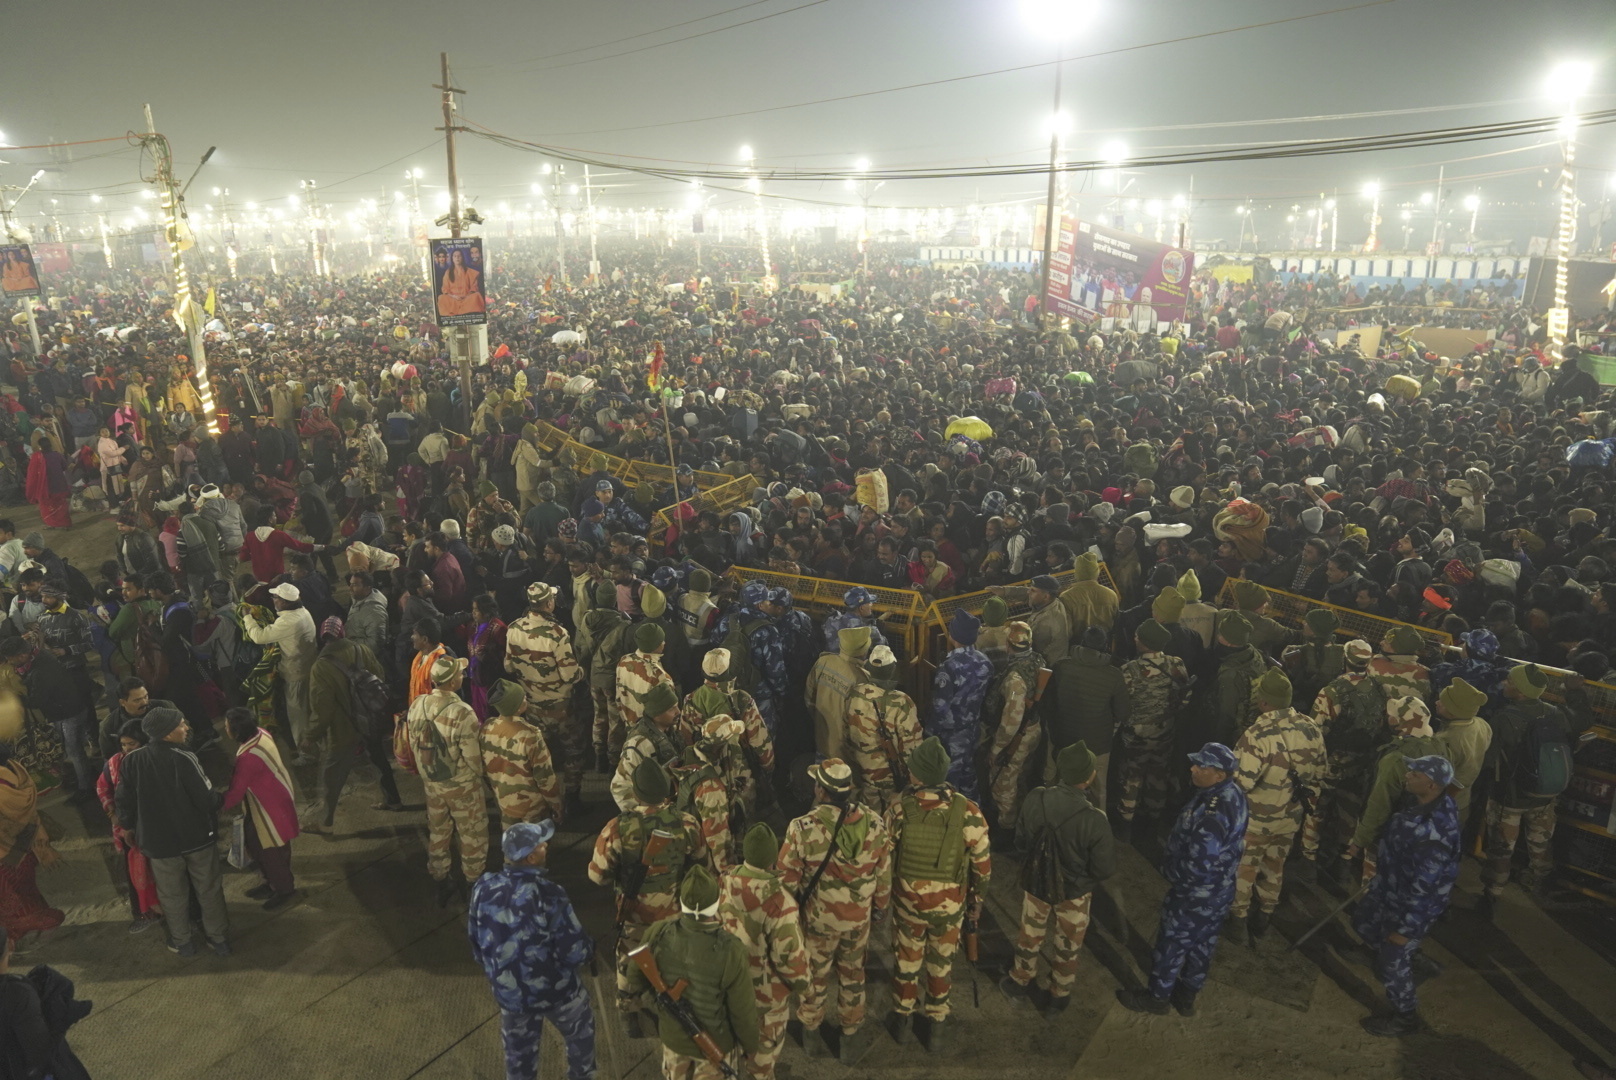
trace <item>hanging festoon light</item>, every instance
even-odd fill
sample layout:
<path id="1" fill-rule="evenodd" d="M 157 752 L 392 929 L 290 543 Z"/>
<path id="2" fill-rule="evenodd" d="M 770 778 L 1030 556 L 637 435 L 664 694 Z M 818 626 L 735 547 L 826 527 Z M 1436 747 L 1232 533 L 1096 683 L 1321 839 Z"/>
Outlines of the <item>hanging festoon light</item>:
<path id="1" fill-rule="evenodd" d="M 1365 253 L 1372 253 L 1378 249 L 1378 228 L 1381 223 L 1380 214 L 1380 195 L 1381 191 L 1379 181 L 1371 181 L 1363 187 L 1363 196 L 1371 200 L 1371 208 L 1369 216 L 1369 231 L 1363 249 Z"/>
<path id="2" fill-rule="evenodd" d="M 1565 105 L 1565 111 L 1560 126 L 1562 150 L 1562 167 L 1559 179 L 1560 213 L 1557 231 L 1554 305 L 1547 314 L 1546 325 L 1556 352 L 1564 345 L 1570 329 L 1570 316 L 1568 294 L 1569 263 L 1574 247 L 1577 216 L 1574 167 L 1575 135 L 1579 120 L 1576 110 L 1576 99 L 1586 93 L 1592 80 L 1593 65 L 1584 61 L 1568 61 L 1558 64 L 1550 73 L 1547 84 L 1548 97 Z"/>

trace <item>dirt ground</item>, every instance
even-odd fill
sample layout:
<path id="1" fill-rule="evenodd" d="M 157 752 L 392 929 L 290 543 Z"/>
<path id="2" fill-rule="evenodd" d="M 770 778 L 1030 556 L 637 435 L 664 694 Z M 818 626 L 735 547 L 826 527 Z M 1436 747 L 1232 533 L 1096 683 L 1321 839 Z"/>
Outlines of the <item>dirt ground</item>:
<path id="1" fill-rule="evenodd" d="M 979 971 L 957 963 L 952 1000 L 953 1047 L 937 1058 L 876 1032 L 869 1055 L 855 1068 L 808 1057 L 788 1042 L 778 1075 L 807 1080 L 1083 1077 L 1087 1080 L 1158 1080 L 1163 1077 L 1249 1077 L 1264 1080 L 1512 1080 L 1573 1078 L 1573 1059 L 1616 1061 L 1616 1005 L 1611 960 L 1616 927 L 1609 909 L 1572 903 L 1541 905 L 1511 886 L 1492 927 L 1475 916 L 1476 867 L 1468 864 L 1453 908 L 1425 949 L 1447 969 L 1419 990 L 1430 1033 L 1405 1040 L 1372 1039 L 1357 1021 L 1384 1003 L 1372 974 L 1332 931 L 1292 953 L 1286 945 L 1337 901 L 1316 886 L 1289 888 L 1272 932 L 1256 950 L 1221 944 L 1196 1018 L 1146 1017 L 1122 1010 L 1113 991 L 1142 981 L 1163 885 L 1143 842 L 1121 850 L 1119 871 L 1097 901 L 1071 1007 L 1054 1023 L 1005 999 L 995 982 L 1009 960 L 1020 902 L 1013 859 L 996 857 Z M 69 913 L 65 928 L 21 963 L 50 963 L 72 978 L 96 1008 L 70 1035 L 92 1076 L 149 1080 L 225 1080 L 274 1076 L 496 1080 L 503 1075 L 497 1009 L 466 945 L 463 907 L 436 908 L 424 866 L 425 821 L 418 781 L 401 778 L 409 813 L 385 814 L 367 809 L 378 797 L 373 770 L 365 770 L 349 785 L 334 837 L 301 837 L 293 845 L 301 902 L 271 914 L 243 896 L 257 876 L 232 870 L 225 879 L 236 955 L 182 960 L 164 950 L 160 929 L 131 937 L 106 822 L 98 807 L 71 807 L 57 794 L 44 802 L 64 863 L 39 879 L 48 899 Z M 594 836 L 610 813 L 604 778 L 588 780 L 589 813 L 560 831 L 551 864 L 604 951 L 610 943 L 611 902 L 583 873 Z M 626 1040 L 610 1008 L 613 981 L 605 963 L 588 981 L 597 1006 L 600 1077 L 648 1080 L 660 1074 L 656 1043 Z M 89 575 L 110 552 L 113 527 L 101 517 L 84 519 L 48 541 Z M 890 1008 L 891 952 L 882 926 L 868 966 L 870 1024 Z M 564 1076 L 560 1042 L 547 1032 L 540 1076 Z M 38 524 L 32 506 L 7 511 L 23 533 Z M 228 775 L 227 750 L 205 762 L 216 777 Z M 300 802 L 310 798 L 315 776 L 299 773 Z"/>

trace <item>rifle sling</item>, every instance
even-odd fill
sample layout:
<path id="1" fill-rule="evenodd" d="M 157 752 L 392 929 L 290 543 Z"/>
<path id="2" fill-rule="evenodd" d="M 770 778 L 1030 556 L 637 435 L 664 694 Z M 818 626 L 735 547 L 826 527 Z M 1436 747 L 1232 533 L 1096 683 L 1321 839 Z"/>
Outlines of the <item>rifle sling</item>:
<path id="1" fill-rule="evenodd" d="M 838 845 L 838 834 L 853 804 L 852 795 L 850 791 L 847 801 L 843 806 L 830 835 L 827 852 L 803 891 L 796 896 L 799 908 L 805 908 L 807 901 L 811 897 L 837 851 Z"/>

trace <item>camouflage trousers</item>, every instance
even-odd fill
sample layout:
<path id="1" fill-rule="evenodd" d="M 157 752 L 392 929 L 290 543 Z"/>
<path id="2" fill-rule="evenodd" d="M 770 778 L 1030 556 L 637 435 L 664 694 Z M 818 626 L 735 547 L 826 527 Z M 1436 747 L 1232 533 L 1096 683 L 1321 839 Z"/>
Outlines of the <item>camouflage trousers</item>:
<path id="1" fill-rule="evenodd" d="M 927 1017 L 940 1020 L 948 1016 L 954 957 L 959 947 L 964 909 L 961 886 L 931 882 L 894 882 L 893 891 L 895 973 L 893 985 L 894 1012 L 908 1016 L 921 1007 Z M 925 972 L 925 1000 L 922 1004 L 919 978 L 922 968 Z"/>
<path id="2" fill-rule="evenodd" d="M 625 1015 L 650 1008 L 650 1002 L 646 995 L 633 989 L 629 973 L 636 967 L 627 954 L 641 943 L 650 925 L 665 915 L 676 914 L 678 910 L 677 900 L 669 894 L 650 894 L 642 893 L 638 902 L 656 909 L 654 917 L 643 919 L 631 916 L 625 920 L 617 940 L 615 956 L 616 990 L 616 1001 L 619 1012 Z"/>
<path id="3" fill-rule="evenodd" d="M 852 1031 L 859 1027 L 865 1017 L 865 977 L 864 966 L 869 944 L 871 924 L 866 911 L 866 918 L 856 926 L 827 928 L 810 924 L 804 927 L 804 938 L 809 970 L 808 988 L 799 998 L 797 1017 L 805 1029 L 815 1029 L 824 1023 L 831 973 L 834 968 L 838 984 L 837 1015 L 843 1031 Z"/>
<path id="4" fill-rule="evenodd" d="M 1042 735 L 1041 724 L 1033 717 L 1027 716 L 1007 748 L 999 754 L 999 758 L 989 763 L 990 791 L 997 814 L 999 828 L 1014 828 L 1023 791 L 1023 779 Z"/>
<path id="5" fill-rule="evenodd" d="M 1327 758 L 1325 775 L 1312 811 L 1304 820 L 1301 829 L 1301 851 L 1304 858 L 1315 861 L 1322 848 L 1327 858 L 1342 857 L 1361 819 L 1367 800 L 1367 794 L 1373 779 L 1374 759 L 1362 760 L 1356 757 L 1331 756 Z"/>
<path id="6" fill-rule="evenodd" d="M 1117 770 L 1119 786 L 1118 810 L 1121 820 L 1131 822 L 1141 810 L 1148 816 L 1158 816 L 1165 810 L 1173 741 L 1169 740 L 1143 743 L 1131 747 L 1119 745 L 1120 759 Z"/>
<path id="7" fill-rule="evenodd" d="M 612 691 L 607 688 L 592 686 L 593 715 L 592 732 L 594 747 L 606 748 L 613 762 L 620 755 L 626 738 L 626 728 Z"/>
<path id="8" fill-rule="evenodd" d="M 485 870 L 489 840 L 489 823 L 483 783 L 461 785 L 425 784 L 428 833 L 427 865 L 430 876 L 437 881 L 446 880 L 452 868 L 451 848 L 454 838 L 458 835 L 462 873 L 468 882 L 474 882 Z"/>
<path id="9" fill-rule="evenodd" d="M 536 1080 L 538 1075 L 541 1038 L 546 1021 L 554 1026 L 564 1041 L 568 1062 L 568 1080 L 592 1080 L 597 1074 L 595 1051 L 595 1021 L 587 990 L 581 987 L 573 999 L 552 1009 L 528 1011 L 501 1011 L 501 1025 L 506 1065 L 506 1080 Z"/>
<path id="10" fill-rule="evenodd" d="M 1076 977 L 1079 955 L 1090 921 L 1091 894 L 1052 905 L 1025 892 L 1023 902 L 1019 931 L 1015 946 L 1015 960 L 1009 975 L 1023 986 L 1034 984 L 1038 965 L 1052 920 L 1054 930 L 1049 961 L 1049 990 L 1053 997 L 1068 997 Z"/>
<path id="11" fill-rule="evenodd" d="M 662 1049 L 662 1074 L 665 1080 L 724 1080 L 724 1075 L 720 1067 L 711 1063 L 705 1058 L 690 1057 L 679 1053 L 664 1045 Z"/>
<path id="12" fill-rule="evenodd" d="M 1493 896 L 1501 894 L 1511 877 L 1514 853 L 1524 825 L 1528 850 L 1530 871 L 1540 883 L 1551 874 L 1554 868 L 1551 843 L 1556 823 L 1556 808 L 1552 801 L 1544 806 L 1532 808 L 1509 807 L 1494 799 L 1489 801 L 1486 813 L 1485 855 L 1482 877 L 1486 893 Z"/>
<path id="13" fill-rule="evenodd" d="M 742 1074 L 755 1080 L 772 1080 L 781 1051 L 791 1010 L 789 989 L 769 979 L 769 990 L 760 990 L 757 996 L 759 1027 L 758 1050 L 756 1054 L 742 1054 Z"/>
<path id="14" fill-rule="evenodd" d="M 1258 908 L 1270 913 L 1279 902 L 1286 860 L 1299 827 L 1299 822 L 1287 817 L 1269 819 L 1251 816 L 1245 838 L 1245 845 L 1237 875 L 1234 900 L 1230 912 L 1231 917 L 1242 918 L 1248 914 L 1254 891 Z"/>
<path id="15" fill-rule="evenodd" d="M 1169 890 L 1161 905 L 1157 937 L 1152 956 L 1149 990 L 1159 1000 L 1167 1000 L 1175 988 L 1181 986 L 1191 994 L 1198 993 L 1206 981 L 1211 957 L 1215 949 L 1230 902 L 1230 893 L 1221 890 L 1211 895 L 1198 895 L 1206 890 L 1174 888 Z"/>
<path id="16" fill-rule="evenodd" d="M 568 698 L 557 702 L 528 705 L 527 720 L 542 731 L 552 756 L 553 765 L 563 780 L 564 791 L 569 794 L 581 791 L 585 757 L 589 748 L 586 726 L 580 717 L 575 716 Z"/>

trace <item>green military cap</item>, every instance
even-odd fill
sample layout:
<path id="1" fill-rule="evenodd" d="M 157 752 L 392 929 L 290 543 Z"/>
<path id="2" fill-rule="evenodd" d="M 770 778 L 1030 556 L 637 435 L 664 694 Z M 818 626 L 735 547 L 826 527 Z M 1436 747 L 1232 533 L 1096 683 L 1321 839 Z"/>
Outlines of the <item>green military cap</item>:
<path id="1" fill-rule="evenodd" d="M 1165 648 L 1172 640 L 1171 632 L 1160 622 L 1153 618 L 1143 622 L 1136 631 L 1136 637 L 1139 643 L 1151 651 L 1159 651 Z"/>
<path id="2" fill-rule="evenodd" d="M 1164 587 L 1152 603 L 1152 614 L 1154 619 L 1163 624 L 1175 623 L 1179 621 L 1186 603 L 1185 599 L 1179 590 L 1173 586 Z"/>
<path id="3" fill-rule="evenodd" d="M 1003 626 L 1007 622 L 1009 613 L 1008 605 L 1002 598 L 994 596 L 985 600 L 982 612 L 983 625 L 992 628 Z"/>
<path id="4" fill-rule="evenodd" d="M 743 842 L 743 856 L 747 864 L 759 869 L 771 870 L 775 867 L 779 846 L 778 838 L 770 826 L 763 822 L 756 822 L 746 833 Z"/>
<path id="5" fill-rule="evenodd" d="M 645 694 L 642 700 L 644 717 L 654 718 L 678 706 L 679 702 L 678 697 L 674 689 L 666 683 L 658 683 Z"/>
<path id="6" fill-rule="evenodd" d="M 680 887 L 680 898 L 681 910 L 688 914 L 713 915 L 719 899 L 719 887 L 717 882 L 705 867 L 698 863 L 689 868 Z"/>
<path id="7" fill-rule="evenodd" d="M 1317 639 L 1328 640 L 1332 639 L 1335 632 L 1340 626 L 1340 620 L 1332 610 L 1325 608 L 1315 608 L 1308 611 L 1304 617 L 1304 621 L 1312 636 Z"/>
<path id="8" fill-rule="evenodd" d="M 1056 765 L 1058 776 L 1062 783 L 1076 786 L 1093 778 L 1098 763 L 1096 755 L 1088 749 L 1084 741 L 1080 740 L 1063 748 L 1057 756 Z"/>
<path id="9" fill-rule="evenodd" d="M 669 776 L 661 764 L 652 758 L 641 759 L 632 774 L 632 785 L 635 796 L 646 804 L 657 804 L 667 800 L 670 790 Z"/>
<path id="10" fill-rule="evenodd" d="M 500 679 L 489 689 L 488 700 L 501 716 L 515 716 L 521 712 L 525 703 L 525 694 L 521 684 L 512 680 Z"/>
<path id="11" fill-rule="evenodd" d="M 667 599 L 662 590 L 653 585 L 648 584 L 642 587 L 639 600 L 640 606 L 645 615 L 651 619 L 658 619 L 667 611 Z"/>
<path id="12" fill-rule="evenodd" d="M 1287 706 L 1291 703 L 1293 690 L 1290 680 L 1278 668 L 1267 670 L 1258 684 L 1257 691 L 1260 700 L 1275 708 Z"/>
<path id="13" fill-rule="evenodd" d="M 642 652 L 651 652 L 662 646 L 665 641 L 665 632 L 661 626 L 653 622 L 645 622 L 636 627 L 634 634 L 636 648 Z"/>
<path id="14" fill-rule="evenodd" d="M 1218 624 L 1217 636 L 1231 646 L 1242 647 L 1249 644 L 1252 630 L 1251 624 L 1244 616 L 1237 612 L 1225 612 Z"/>
<path id="15" fill-rule="evenodd" d="M 915 781 L 922 786 L 937 786 L 945 781 L 950 764 L 948 752 L 937 737 L 933 736 L 926 739 L 910 753 L 908 760 L 910 772 Z"/>
<path id="16" fill-rule="evenodd" d="M 616 586 L 610 581 L 601 581 L 596 584 L 594 591 L 594 600 L 597 607 L 615 607 L 617 597 Z"/>

